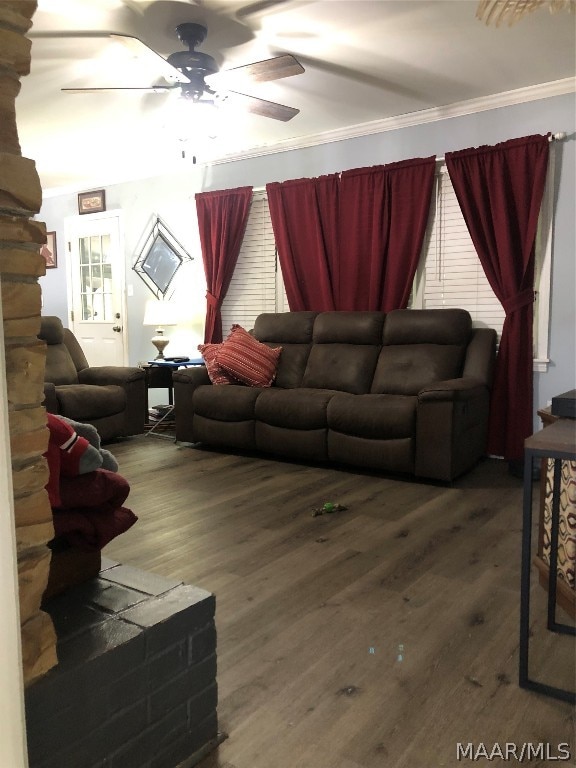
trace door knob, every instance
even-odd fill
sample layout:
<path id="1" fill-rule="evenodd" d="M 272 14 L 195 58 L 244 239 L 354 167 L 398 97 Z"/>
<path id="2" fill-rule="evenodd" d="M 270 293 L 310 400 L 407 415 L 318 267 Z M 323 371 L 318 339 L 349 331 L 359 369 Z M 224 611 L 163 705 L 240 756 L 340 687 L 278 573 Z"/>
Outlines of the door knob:
<path id="1" fill-rule="evenodd" d="M 113 326 L 112 330 L 117 333 L 121 332 L 122 329 L 121 326 L 115 325 L 117 326 Z"/>

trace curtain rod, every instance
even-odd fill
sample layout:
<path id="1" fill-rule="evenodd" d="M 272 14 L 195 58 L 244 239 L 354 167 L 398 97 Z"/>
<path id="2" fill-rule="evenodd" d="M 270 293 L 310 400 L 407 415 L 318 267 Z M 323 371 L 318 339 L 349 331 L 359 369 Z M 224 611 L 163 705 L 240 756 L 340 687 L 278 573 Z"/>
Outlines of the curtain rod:
<path id="1" fill-rule="evenodd" d="M 566 139 L 568 133 L 564 132 L 557 132 L 548 136 L 548 141 L 551 143 L 555 141 L 560 141 Z M 253 192 L 265 191 L 265 186 L 261 186 L 259 187 L 254 187 Z M 445 163 L 445 157 L 436 157 L 436 163 Z"/>
<path id="2" fill-rule="evenodd" d="M 551 144 L 551 142 L 564 140 L 567 136 L 566 132 L 557 132 L 548 136 L 548 140 Z M 445 157 L 436 157 L 436 163 L 445 163 Z"/>

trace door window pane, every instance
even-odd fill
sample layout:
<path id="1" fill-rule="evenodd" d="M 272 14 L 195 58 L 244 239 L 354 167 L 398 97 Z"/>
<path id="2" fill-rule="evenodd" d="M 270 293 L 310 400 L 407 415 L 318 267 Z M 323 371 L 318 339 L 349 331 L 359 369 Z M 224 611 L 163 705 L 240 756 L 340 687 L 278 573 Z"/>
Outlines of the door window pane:
<path id="1" fill-rule="evenodd" d="M 109 234 L 104 235 L 96 235 L 79 239 L 80 265 L 80 289 L 82 304 L 82 321 L 92 321 L 109 322 L 113 320 L 113 299 L 111 238 Z"/>

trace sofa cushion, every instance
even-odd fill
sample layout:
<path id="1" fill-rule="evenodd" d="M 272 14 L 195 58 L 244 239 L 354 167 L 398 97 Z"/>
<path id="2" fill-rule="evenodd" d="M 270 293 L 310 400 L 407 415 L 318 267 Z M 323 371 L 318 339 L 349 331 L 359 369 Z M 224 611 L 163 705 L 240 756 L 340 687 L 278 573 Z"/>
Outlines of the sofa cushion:
<path id="1" fill-rule="evenodd" d="M 282 353 L 279 360 L 274 384 L 276 387 L 289 388 L 297 388 L 301 386 L 311 347 L 309 344 L 292 344 L 282 342 Z"/>
<path id="2" fill-rule="evenodd" d="M 44 340 L 49 345 L 64 344 L 64 329 L 60 318 L 53 316 L 43 316 L 41 319 L 41 325 L 38 337 Z"/>
<path id="3" fill-rule="evenodd" d="M 415 440 L 411 438 L 388 439 L 382 440 L 365 438 L 329 430 L 327 438 L 327 447 L 329 461 L 381 471 L 383 469 L 388 472 L 414 473 L 414 462 Z"/>
<path id="4" fill-rule="evenodd" d="M 217 387 L 210 385 L 201 385 L 193 393 L 193 403 L 194 413 L 207 418 L 222 421 L 240 421 L 254 419 L 254 408 L 256 401 L 263 390 L 258 388 L 239 385 L 231 385 L 223 387 Z"/>
<path id="5" fill-rule="evenodd" d="M 450 308 L 441 310 L 395 310 L 387 313 L 384 325 L 383 344 L 371 388 L 372 393 L 415 395 L 424 387 L 432 383 L 461 376 L 467 346 L 472 334 L 471 317 L 465 310 Z"/>
<path id="6" fill-rule="evenodd" d="M 277 344 L 291 343 L 296 344 L 311 344 L 315 318 L 318 313 L 310 311 L 298 311 L 296 312 L 272 313 L 261 313 L 256 319 L 253 332 L 256 339 L 262 342 L 269 342 Z"/>
<path id="7" fill-rule="evenodd" d="M 216 354 L 215 359 L 219 367 L 234 378 L 251 386 L 264 387 L 270 386 L 275 378 L 278 361 L 282 351 L 281 347 L 272 348 L 258 341 L 243 328 L 235 324 L 226 340 L 220 346 Z"/>
<path id="8" fill-rule="evenodd" d="M 52 383 L 56 385 L 70 384 L 74 384 L 78 383 L 78 373 L 67 348 L 64 344 L 53 344 L 46 347 L 46 358 L 44 380 Z"/>
<path id="9" fill-rule="evenodd" d="M 325 462 L 327 458 L 327 438 L 328 432 L 327 428 L 309 429 L 295 429 L 266 424 L 260 421 L 255 421 L 255 445 L 258 450 L 272 454 L 289 458 L 298 461 Z"/>
<path id="10" fill-rule="evenodd" d="M 256 448 L 254 433 L 255 429 L 255 423 L 253 418 L 241 421 L 226 421 L 207 418 L 195 413 L 193 420 L 193 441 L 219 447 L 246 450 L 252 450 Z"/>
<path id="11" fill-rule="evenodd" d="M 327 405 L 336 392 L 313 389 L 300 388 L 296 390 L 288 389 L 287 390 L 275 388 L 263 390 L 256 403 L 255 414 L 257 420 L 274 426 L 305 430 L 323 428 L 327 427 Z"/>
<path id="12" fill-rule="evenodd" d="M 308 360 L 302 383 L 303 387 L 337 390 L 357 394 L 369 393 L 380 349 L 378 346 L 338 343 L 313 344 Z"/>
<path id="13" fill-rule="evenodd" d="M 216 360 L 216 356 L 222 344 L 208 343 L 198 345 L 198 349 L 203 357 L 208 375 L 213 385 L 225 385 L 239 382 L 230 375 L 219 366 Z"/>
<path id="14" fill-rule="evenodd" d="M 256 318 L 253 332 L 256 339 L 272 347 L 282 346 L 282 352 L 278 364 L 275 382 L 275 386 L 286 388 L 293 388 L 301 386 L 312 340 L 314 321 L 318 313 L 310 311 L 299 311 L 279 313 L 263 313 Z"/>
<path id="15" fill-rule="evenodd" d="M 470 339 L 472 331 L 472 323 L 470 314 L 465 310 L 454 308 L 447 309 L 417 310 L 393 310 L 387 314 L 384 326 L 383 343 L 387 345 L 422 344 L 467 345 Z"/>
<path id="16" fill-rule="evenodd" d="M 355 395 L 339 393 L 333 396 L 328 405 L 327 415 L 329 430 L 369 439 L 395 439 L 415 436 L 417 397 L 382 394 Z"/>
<path id="17" fill-rule="evenodd" d="M 116 385 L 103 386 L 99 385 L 75 384 L 70 384 L 62 386 L 56 386 L 55 391 L 58 403 L 59 413 L 71 419 L 82 422 L 98 419 L 123 413 L 126 408 L 126 394 L 123 387 Z"/>
<path id="18" fill-rule="evenodd" d="M 382 348 L 372 383 L 371 392 L 404 395 L 416 395 L 422 388 L 435 382 L 456 378 L 461 375 L 465 352 L 465 348 L 458 346 L 435 344 L 405 344 L 407 345 L 387 346 Z"/>
<path id="19" fill-rule="evenodd" d="M 386 316 L 384 313 L 375 311 L 336 311 L 320 313 L 314 322 L 313 337 L 314 344 L 333 343 L 369 345 L 381 345 L 382 341 L 384 321 Z"/>

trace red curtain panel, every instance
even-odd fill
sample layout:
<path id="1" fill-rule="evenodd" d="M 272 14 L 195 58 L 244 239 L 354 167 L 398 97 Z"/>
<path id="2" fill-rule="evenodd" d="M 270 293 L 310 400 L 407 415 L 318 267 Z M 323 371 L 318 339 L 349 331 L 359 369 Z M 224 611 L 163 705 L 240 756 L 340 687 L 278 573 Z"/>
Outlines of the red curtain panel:
<path id="1" fill-rule="evenodd" d="M 217 343 L 222 341 L 221 304 L 226 295 L 238 257 L 246 226 L 251 202 L 252 187 L 243 187 L 235 189 L 200 193 L 195 195 L 202 255 L 207 284 L 207 307 L 204 342 L 209 343 Z"/>
<path id="2" fill-rule="evenodd" d="M 434 181 L 435 157 L 410 160 L 383 166 L 353 170 L 314 179 L 303 179 L 267 185 L 270 212 L 290 310 L 388 310 L 406 307 L 421 251 L 427 223 Z"/>
<path id="3" fill-rule="evenodd" d="M 373 310 L 388 311 L 407 307 L 413 281 L 420 257 L 428 219 L 435 175 L 435 156 L 385 165 L 346 171 L 341 176 L 339 203 L 339 264 L 336 297 L 338 308 L 344 310 Z"/>
<path id="4" fill-rule="evenodd" d="M 338 176 L 334 174 L 325 177 L 293 180 L 281 183 L 275 182 L 266 185 L 270 214 L 289 306 L 292 311 L 306 310 L 319 311 L 335 310 L 333 283 L 337 249 Z"/>
<path id="5" fill-rule="evenodd" d="M 489 452 L 516 461 L 522 457 L 525 438 L 533 433 L 533 349 L 532 332 L 533 324 L 534 244 L 547 171 L 549 147 L 548 136 L 535 135 L 488 146 L 446 154 L 446 165 L 471 237 L 487 277 L 506 314 L 496 365 L 492 400 L 488 446 Z"/>

